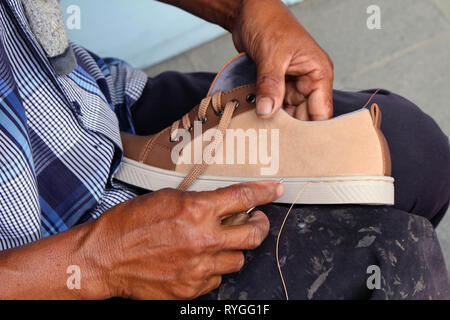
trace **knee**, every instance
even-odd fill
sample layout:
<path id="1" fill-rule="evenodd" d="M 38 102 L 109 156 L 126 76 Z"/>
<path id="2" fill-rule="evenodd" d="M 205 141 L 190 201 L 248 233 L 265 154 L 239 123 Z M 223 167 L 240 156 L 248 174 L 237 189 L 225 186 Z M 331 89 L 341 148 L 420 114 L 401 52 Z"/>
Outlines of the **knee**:
<path id="1" fill-rule="evenodd" d="M 398 95 L 382 89 L 374 99 L 379 105 L 383 115 L 382 129 L 386 129 L 388 135 L 392 131 L 401 131 L 405 133 L 401 136 L 408 136 L 408 145 L 413 146 L 417 146 L 423 149 L 432 148 L 428 151 L 432 152 L 439 150 L 443 151 L 447 158 L 442 160 L 448 160 L 449 152 L 449 142 L 447 137 L 433 118 L 427 114 L 418 106 L 412 102 Z"/>
<path id="2" fill-rule="evenodd" d="M 382 130 L 385 134 L 388 141 L 395 148 L 399 148 L 403 155 L 409 155 L 409 161 L 417 162 L 423 169 L 427 168 L 436 173 L 439 172 L 442 178 L 449 178 L 450 170 L 450 150 L 448 138 L 434 119 L 423 111 L 416 105 L 410 101 L 398 95 L 382 89 L 381 95 L 377 97 L 383 116 Z"/>
<path id="3" fill-rule="evenodd" d="M 373 99 L 380 107 L 383 117 L 381 129 L 386 137 L 390 148 L 392 161 L 392 174 L 396 180 L 396 201 L 401 209 L 421 215 L 430 219 L 450 200 L 450 150 L 448 138 L 433 119 L 413 103 L 400 96 L 387 91 L 383 91 Z"/>

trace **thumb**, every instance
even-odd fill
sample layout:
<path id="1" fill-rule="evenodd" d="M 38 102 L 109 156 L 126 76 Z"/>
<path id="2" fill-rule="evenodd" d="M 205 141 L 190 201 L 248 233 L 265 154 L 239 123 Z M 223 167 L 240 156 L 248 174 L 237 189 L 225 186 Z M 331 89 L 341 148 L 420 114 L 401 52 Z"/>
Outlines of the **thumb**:
<path id="1" fill-rule="evenodd" d="M 264 62 L 259 64 L 257 72 L 257 84 L 256 82 L 257 89 L 256 112 L 259 117 L 269 119 L 282 105 L 285 93 L 285 70 L 279 66 Z"/>

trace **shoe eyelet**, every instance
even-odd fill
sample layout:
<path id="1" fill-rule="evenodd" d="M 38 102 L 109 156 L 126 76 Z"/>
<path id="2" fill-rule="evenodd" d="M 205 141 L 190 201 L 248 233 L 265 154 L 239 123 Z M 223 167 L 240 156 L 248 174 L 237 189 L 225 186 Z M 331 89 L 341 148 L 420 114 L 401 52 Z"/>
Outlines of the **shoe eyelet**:
<path id="1" fill-rule="evenodd" d="M 254 94 L 250 94 L 246 97 L 246 101 L 251 104 L 255 103 L 256 101 L 256 95 Z"/>
<path id="2" fill-rule="evenodd" d="M 206 116 L 202 119 L 198 118 L 198 122 L 199 121 L 203 124 L 207 122 L 207 117 Z"/>
<path id="3" fill-rule="evenodd" d="M 193 129 L 193 126 L 191 125 L 188 130 L 190 133 Z"/>
<path id="4" fill-rule="evenodd" d="M 215 114 L 220 117 L 221 116 L 223 115 L 224 111 L 225 110 L 221 109 L 220 112 L 218 112 L 214 111 Z"/>
<path id="5" fill-rule="evenodd" d="M 235 103 L 236 103 L 235 109 L 236 108 L 238 108 L 240 104 L 239 100 L 235 99 L 234 99 L 230 101 Z"/>
<path id="6" fill-rule="evenodd" d="M 179 140 L 179 136 L 178 136 L 174 139 L 172 139 L 171 135 L 169 138 L 170 142 L 175 143 L 173 142 L 178 142 Z"/>

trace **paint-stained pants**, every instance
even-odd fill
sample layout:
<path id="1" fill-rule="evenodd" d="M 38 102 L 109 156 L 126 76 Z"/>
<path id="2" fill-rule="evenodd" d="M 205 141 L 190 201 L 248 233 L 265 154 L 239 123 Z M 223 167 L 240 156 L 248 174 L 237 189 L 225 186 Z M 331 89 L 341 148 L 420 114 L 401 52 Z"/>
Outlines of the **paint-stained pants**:
<path id="1" fill-rule="evenodd" d="M 433 226 L 437 225 L 447 211 L 450 198 L 450 151 L 448 139 L 432 119 L 411 102 L 386 90 L 381 90 L 373 99 L 379 106 L 383 115 L 382 130 L 389 144 L 392 158 L 392 175 L 395 179 L 395 195 L 396 203 L 395 207 L 381 206 L 337 205 L 317 206 L 298 205 L 294 207 L 287 220 L 280 240 L 279 253 L 281 267 L 290 299 L 450 299 L 450 284 L 443 257 Z M 174 72 L 167 72 L 149 80 L 142 96 L 132 110 L 136 133 L 144 135 L 157 132 L 171 124 L 197 104 L 205 95 L 215 75 L 208 73 L 182 74 Z M 206 299 L 286 299 L 275 256 L 276 240 L 281 224 L 288 209 L 287 205 L 271 204 L 260 208 L 270 217 L 271 229 L 268 237 L 258 249 L 246 252 L 246 264 L 240 272 L 224 276 L 221 287 L 201 298 Z M 333 99 L 335 116 L 354 111 L 364 105 L 374 90 L 361 92 L 334 91 Z"/>

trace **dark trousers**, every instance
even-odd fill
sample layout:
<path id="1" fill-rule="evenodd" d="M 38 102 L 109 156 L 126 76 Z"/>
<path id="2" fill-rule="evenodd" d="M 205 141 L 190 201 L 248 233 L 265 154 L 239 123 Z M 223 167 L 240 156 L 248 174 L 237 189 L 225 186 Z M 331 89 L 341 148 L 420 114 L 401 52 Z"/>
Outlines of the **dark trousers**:
<path id="1" fill-rule="evenodd" d="M 395 207 L 380 206 L 338 205 L 316 206 L 296 205 L 290 215 L 283 230 L 279 248 L 280 262 L 290 299 L 437 299 L 450 298 L 450 284 L 442 254 L 434 229 L 447 211 L 450 198 L 450 151 L 448 139 L 434 120 L 409 101 L 386 90 L 381 90 L 373 99 L 379 106 L 383 115 L 382 130 L 390 146 L 392 162 L 392 175 L 395 179 Z M 145 135 L 155 133 L 168 126 L 200 102 L 207 92 L 215 74 L 208 73 L 183 74 L 175 72 L 167 72 L 149 80 L 141 98 L 133 107 L 132 113 L 137 134 Z M 221 287 L 202 298 L 215 299 L 284 299 L 285 295 L 275 257 L 276 238 L 288 206 L 271 204 L 261 207 L 271 221 L 271 232 L 262 245 L 255 250 L 246 252 L 246 266 L 238 273 L 224 276 Z M 361 108 L 375 91 L 347 92 L 334 90 L 333 97 L 335 117 Z M 375 281 L 374 265 L 380 269 L 380 288 L 368 289 L 367 282 Z"/>

